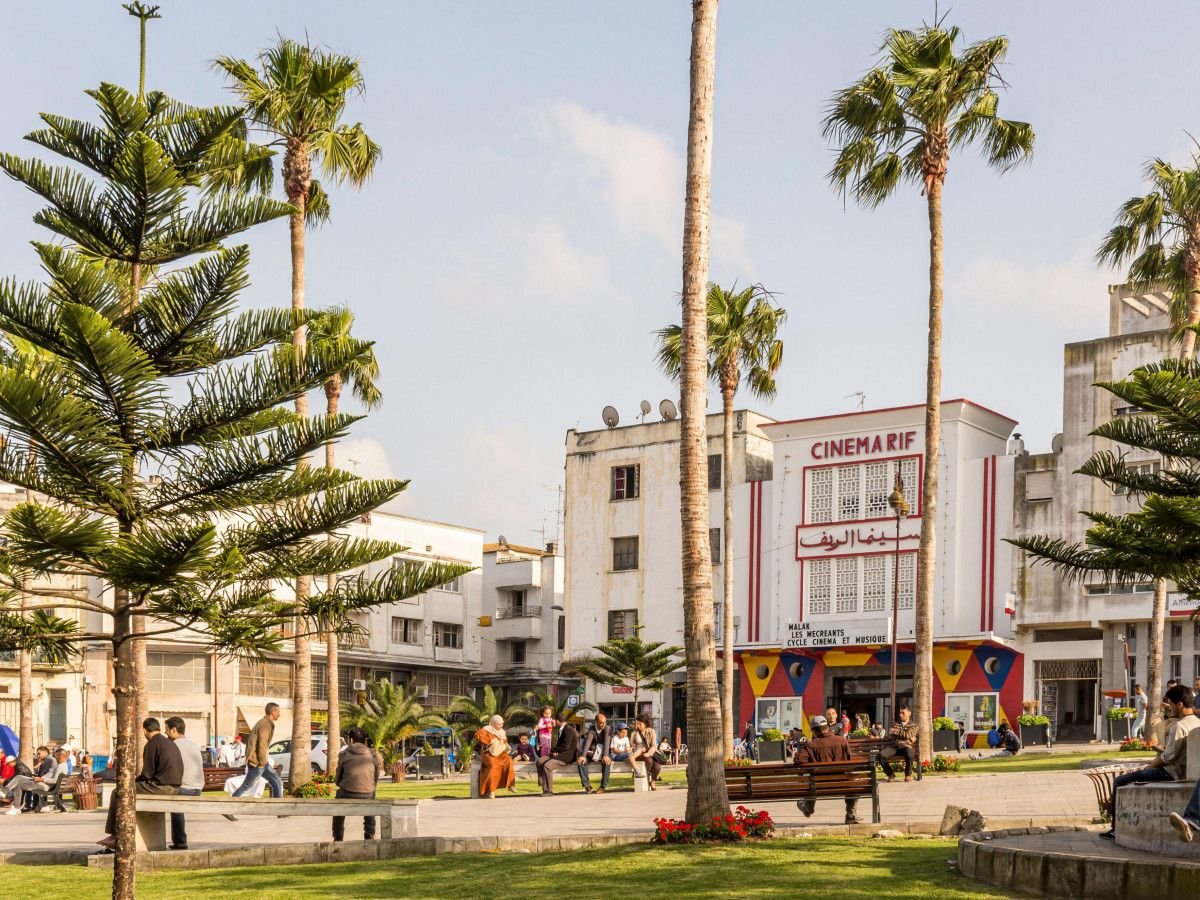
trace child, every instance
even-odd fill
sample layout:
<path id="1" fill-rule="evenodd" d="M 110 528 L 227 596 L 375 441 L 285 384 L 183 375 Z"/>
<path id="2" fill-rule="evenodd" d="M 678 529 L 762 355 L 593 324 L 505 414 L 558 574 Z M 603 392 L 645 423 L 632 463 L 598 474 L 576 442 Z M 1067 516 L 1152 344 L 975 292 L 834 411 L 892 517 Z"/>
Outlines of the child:
<path id="1" fill-rule="evenodd" d="M 529 743 L 529 734 L 521 734 L 519 737 L 519 742 L 514 752 L 514 756 L 517 761 L 523 761 L 530 762 L 535 761 L 536 755 L 533 746 Z"/>
<path id="2" fill-rule="evenodd" d="M 631 744 L 629 736 L 629 729 L 627 725 L 623 724 L 619 727 L 617 736 L 612 738 L 610 746 L 611 758 L 614 762 L 626 761 L 629 760 Z"/>
<path id="3" fill-rule="evenodd" d="M 542 708 L 541 717 L 537 722 L 536 729 L 538 740 L 538 755 L 544 758 L 550 757 L 552 742 L 552 734 L 555 723 L 553 707 L 546 706 Z"/>

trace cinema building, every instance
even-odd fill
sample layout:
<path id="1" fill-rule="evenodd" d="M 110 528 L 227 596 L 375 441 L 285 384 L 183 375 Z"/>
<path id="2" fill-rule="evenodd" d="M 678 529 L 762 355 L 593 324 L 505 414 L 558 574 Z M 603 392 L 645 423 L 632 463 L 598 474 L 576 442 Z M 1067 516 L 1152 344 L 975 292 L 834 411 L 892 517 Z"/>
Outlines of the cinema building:
<path id="1" fill-rule="evenodd" d="M 924 406 L 912 406 L 762 424 L 773 449 L 774 479 L 751 485 L 748 501 L 738 510 L 746 524 L 744 555 L 748 563 L 744 595 L 737 597 L 744 627 L 737 640 L 741 720 L 753 717 L 759 729 L 804 727 L 807 717 L 829 705 L 887 722 L 894 592 L 898 567 L 898 704 L 912 705 L 916 564 L 922 515 L 920 489 L 924 463 Z M 1015 720 L 1021 709 L 1023 666 L 1014 645 L 1011 615 L 1014 551 L 1002 540 L 1011 533 L 1015 442 L 1009 440 L 1016 421 L 965 400 L 942 403 L 934 617 L 934 712 L 961 722 L 976 743 L 1000 720 Z M 898 524 L 887 502 L 899 473 L 912 511 Z"/>

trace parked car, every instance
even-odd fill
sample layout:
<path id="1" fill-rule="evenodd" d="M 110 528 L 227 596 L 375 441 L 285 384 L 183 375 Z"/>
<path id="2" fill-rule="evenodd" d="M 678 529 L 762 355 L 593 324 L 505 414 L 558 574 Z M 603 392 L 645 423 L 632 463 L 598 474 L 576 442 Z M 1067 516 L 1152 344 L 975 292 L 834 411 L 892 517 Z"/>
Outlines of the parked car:
<path id="1" fill-rule="evenodd" d="M 328 735 L 323 733 L 312 733 L 311 738 L 311 765 L 314 773 L 324 773 L 327 769 Z M 281 767 L 281 776 L 286 779 L 290 771 L 292 740 L 288 738 L 271 743 L 268 751 L 272 762 L 275 766 Z"/>

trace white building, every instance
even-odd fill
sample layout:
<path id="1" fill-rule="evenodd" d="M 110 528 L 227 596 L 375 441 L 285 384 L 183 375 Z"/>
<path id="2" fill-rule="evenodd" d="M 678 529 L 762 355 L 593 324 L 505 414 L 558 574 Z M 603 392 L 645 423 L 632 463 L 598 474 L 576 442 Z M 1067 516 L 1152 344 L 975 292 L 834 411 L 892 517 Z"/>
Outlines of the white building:
<path id="1" fill-rule="evenodd" d="M 1151 454 L 1122 448 L 1090 434 L 1096 427 L 1118 416 L 1137 414 L 1111 393 L 1094 385 L 1127 377 L 1136 368 L 1178 353 L 1178 344 L 1170 336 L 1167 294 L 1132 292 L 1125 285 L 1109 288 L 1110 335 L 1064 347 L 1064 428 L 1049 453 L 1020 456 L 1016 474 L 1018 532 L 1045 535 L 1081 543 L 1088 524 L 1079 510 L 1118 514 L 1136 509 L 1137 500 L 1114 492 L 1098 480 L 1074 473 L 1091 455 L 1102 450 L 1130 453 L 1125 464 L 1157 468 L 1162 462 Z M 1152 584 L 1114 585 L 1097 578 L 1082 582 L 1065 582 L 1051 568 L 1027 562 L 1019 572 L 1016 623 L 1026 668 L 1025 681 L 1063 740 L 1104 737 L 1102 691 L 1132 689 L 1132 682 L 1147 683 L 1146 650 L 1152 602 Z M 1163 651 L 1163 683 L 1172 676 L 1188 684 L 1200 675 L 1200 626 L 1186 618 L 1194 607 L 1172 593 Z M 1129 684 L 1125 672 L 1125 642 L 1130 654 Z"/>
<path id="2" fill-rule="evenodd" d="M 565 578 L 564 559 L 559 553 L 557 543 L 551 542 L 543 550 L 502 542 L 483 544 L 482 617 L 479 631 L 482 650 L 482 670 L 474 681 L 505 691 L 514 700 L 531 691 L 556 695 L 574 688 L 578 680 L 563 676 L 561 670 L 566 644 Z"/>

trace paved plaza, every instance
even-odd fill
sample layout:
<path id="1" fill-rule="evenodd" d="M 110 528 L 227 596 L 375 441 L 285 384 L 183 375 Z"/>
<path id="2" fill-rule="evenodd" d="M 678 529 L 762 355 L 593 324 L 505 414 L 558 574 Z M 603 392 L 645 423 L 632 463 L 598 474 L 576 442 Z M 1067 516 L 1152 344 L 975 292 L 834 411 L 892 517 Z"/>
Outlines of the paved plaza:
<path id="1" fill-rule="evenodd" d="M 534 795 L 502 796 L 494 800 L 421 800 L 418 835 L 425 837 L 467 838 L 496 836 L 547 837 L 592 834 L 623 834 L 651 831 L 655 817 L 683 817 L 687 789 L 679 787 L 649 793 L 615 792 L 602 795 L 566 794 L 548 797 Z M 1090 782 L 1079 771 L 925 778 L 922 782 L 880 784 L 881 811 L 884 824 L 939 823 L 948 804 L 977 809 L 992 820 L 1046 822 L 1070 819 L 1086 822 L 1096 815 L 1096 802 Z M 329 840 L 329 818 L 294 817 L 288 818 L 250 817 L 231 823 L 217 815 L 188 816 L 189 845 L 196 849 Z M 0 816 L 0 852 L 43 850 L 90 850 L 103 833 L 104 812 Z M 768 809 L 781 827 L 842 824 L 842 801 L 819 801 L 813 818 L 805 820 L 792 800 L 747 805 Z M 859 802 L 859 817 L 870 822 L 870 802 Z M 361 834 L 357 822 L 347 821 L 347 838 Z"/>

